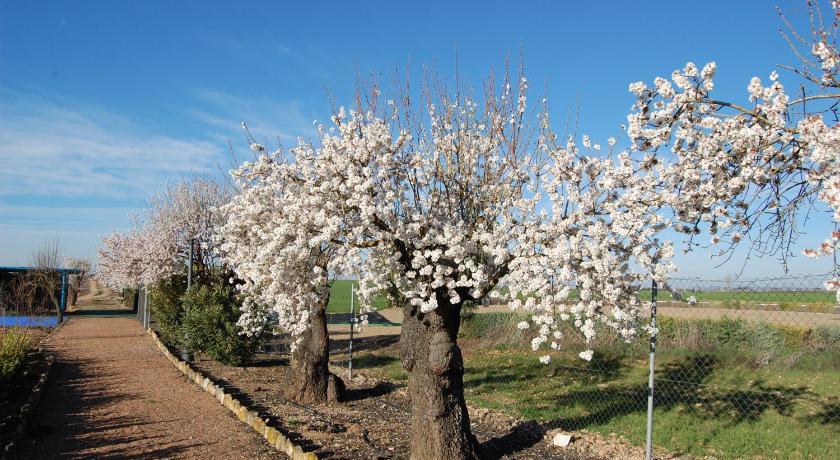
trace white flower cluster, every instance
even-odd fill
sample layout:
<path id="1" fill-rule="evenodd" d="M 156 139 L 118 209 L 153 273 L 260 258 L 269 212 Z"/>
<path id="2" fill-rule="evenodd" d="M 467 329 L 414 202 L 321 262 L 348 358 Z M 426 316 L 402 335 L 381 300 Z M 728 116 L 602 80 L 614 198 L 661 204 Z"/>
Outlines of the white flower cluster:
<path id="1" fill-rule="evenodd" d="M 374 111 L 338 109 L 330 129 L 319 126 L 321 137 L 318 146 L 302 142 L 286 156 L 264 154 L 234 172 L 242 191 L 225 208 L 226 222 L 221 228 L 223 256 L 245 283 L 242 289 L 251 297 L 240 323 L 257 331 L 271 313 L 285 330 L 299 336 L 308 326 L 309 306 L 322 299 L 329 274 L 351 274 L 360 278 L 361 307 L 368 308 L 374 293 L 389 287 L 405 300 L 408 309 L 422 314 L 459 309 L 465 301 L 484 302 L 500 291 L 507 291 L 511 308 L 531 312 L 535 350 L 546 344 L 559 349 L 560 321 L 572 321 L 587 340 L 593 339 L 597 323 L 616 329 L 628 341 L 637 335 L 642 304 L 635 295 L 642 279 L 661 278 L 670 270 L 671 245 L 655 237 L 668 224 L 655 211 L 661 200 L 653 192 L 657 178 L 650 163 L 624 154 L 604 153 L 586 137 L 582 151 L 571 138 L 560 145 L 550 129 L 547 113 L 538 114 L 538 126 L 530 126 L 526 106 L 527 79 L 522 77 L 516 95 L 507 81 L 488 101 L 443 97 L 428 106 L 426 123 L 413 118 L 413 110 L 398 110 L 392 99 L 386 106 L 390 112 L 382 117 Z M 579 292 L 579 300 L 568 302 L 572 288 Z"/>
<path id="2" fill-rule="evenodd" d="M 654 88 L 649 88 L 643 83 L 634 83 L 630 89 L 637 97 L 634 109 L 628 117 L 628 131 L 636 149 L 649 155 L 663 184 L 662 199 L 674 212 L 676 229 L 692 236 L 707 230 L 712 236 L 712 244 L 728 241 L 730 250 L 748 235 L 755 249 L 786 251 L 795 232 L 791 226 L 799 209 L 810 206 L 816 197 L 833 212 L 834 224 L 840 223 L 840 126 L 834 116 L 823 116 L 825 108 L 821 104 L 836 105 L 840 96 L 824 92 L 835 85 L 837 48 L 823 40 L 815 45 L 814 52 L 821 60 L 829 78 L 822 81 L 833 83 L 809 88 L 814 93 L 793 100 L 786 93 L 777 73 L 771 72 L 767 86 L 757 77 L 752 78 L 747 88 L 750 103 L 742 105 L 717 100 L 711 96 L 714 63 L 707 64 L 700 73 L 692 63 L 673 73 L 670 81 L 658 77 Z M 840 239 L 840 232 L 834 231 L 819 248 L 806 250 L 805 254 L 812 257 L 833 254 Z M 806 102 L 812 113 L 803 113 Z M 837 288 L 840 283 L 830 283 L 829 288 Z"/>
<path id="3" fill-rule="evenodd" d="M 115 288 L 134 287 L 153 284 L 166 277 L 183 271 L 186 259 L 189 255 L 190 240 L 194 240 L 194 251 L 200 264 L 209 267 L 216 263 L 217 257 L 213 230 L 220 222 L 220 216 L 215 210 L 230 198 L 219 184 L 203 179 L 195 179 L 189 182 L 178 182 L 169 185 L 164 192 L 151 198 L 149 207 L 135 217 L 134 228 L 126 232 L 115 232 L 105 237 L 100 248 L 97 277 L 107 285 Z"/>

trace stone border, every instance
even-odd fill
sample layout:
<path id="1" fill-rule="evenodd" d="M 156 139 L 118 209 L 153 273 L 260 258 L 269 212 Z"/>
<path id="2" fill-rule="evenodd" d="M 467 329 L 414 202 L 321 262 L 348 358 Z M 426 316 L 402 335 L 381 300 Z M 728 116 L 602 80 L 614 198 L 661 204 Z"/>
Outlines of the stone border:
<path id="1" fill-rule="evenodd" d="M 223 388 L 201 373 L 195 370 L 187 363 L 181 360 L 169 351 L 154 330 L 149 329 L 149 333 L 157 346 L 168 360 L 184 375 L 198 385 L 234 414 L 241 421 L 249 426 L 260 435 L 272 446 L 277 450 L 286 454 L 293 460 L 318 460 L 317 455 L 311 452 L 306 452 L 274 427 L 267 426 L 257 413 L 251 410 L 232 395 L 225 392 Z"/>

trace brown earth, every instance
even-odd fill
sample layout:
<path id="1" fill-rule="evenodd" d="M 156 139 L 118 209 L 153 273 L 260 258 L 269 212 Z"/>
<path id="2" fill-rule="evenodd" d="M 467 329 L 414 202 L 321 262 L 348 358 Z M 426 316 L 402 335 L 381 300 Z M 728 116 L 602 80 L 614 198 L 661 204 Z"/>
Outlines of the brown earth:
<path id="1" fill-rule="evenodd" d="M 396 459 L 409 458 L 410 401 L 403 383 L 384 380 L 366 374 L 363 369 L 354 371 L 352 382 L 347 381 L 346 356 L 348 341 L 345 333 L 331 334 L 332 371 L 343 378 L 348 387 L 347 400 L 340 404 L 313 406 L 298 404 L 287 396 L 290 376 L 289 355 L 280 344 L 271 352 L 260 352 L 251 365 L 244 367 L 226 366 L 204 356 L 197 356 L 195 367 L 252 407 L 274 426 L 306 449 L 317 453 L 320 459 Z M 471 428 L 481 444 L 483 459 L 644 459 L 644 450 L 617 436 L 605 436 L 584 430 L 573 432 L 575 441 L 565 449 L 552 446 L 546 435 L 551 435 L 560 427 L 523 420 L 483 408 L 470 407 Z M 354 351 L 376 351 L 376 358 L 389 362 L 398 360 L 398 337 L 392 334 L 376 336 L 364 334 L 354 336 Z M 684 458 L 664 452 L 657 452 L 657 458 Z"/>
<path id="2" fill-rule="evenodd" d="M 0 339 L 7 333 L 13 330 L 18 331 L 24 331 L 29 337 L 31 344 L 31 350 L 20 374 L 9 381 L 0 383 L 0 449 L 7 445 L 11 440 L 21 421 L 21 408 L 29 399 L 35 386 L 46 367 L 46 357 L 41 353 L 36 353 L 39 343 L 48 335 L 50 328 L 0 328 Z M 2 457 L 2 451 L 0 451 L 0 457 Z"/>
<path id="3" fill-rule="evenodd" d="M 68 311 L 89 310 L 127 310 L 120 298 L 119 295 L 94 278 L 88 278 L 86 287 L 79 296 L 75 305 L 72 310 L 68 308 Z"/>
<path id="4" fill-rule="evenodd" d="M 825 313 L 801 311 L 795 311 L 719 308 L 707 306 L 701 307 L 674 306 L 664 302 L 657 307 L 658 314 L 662 316 L 684 319 L 740 319 L 750 321 L 761 321 L 788 326 L 807 328 L 821 326 L 840 326 L 840 310 L 833 313 Z M 382 335 L 400 335 L 400 326 L 369 326 L 354 334 L 358 337 L 362 337 Z M 376 312 L 389 321 L 395 323 L 402 323 L 402 310 L 397 308 L 388 308 Z M 507 305 L 489 305 L 478 307 L 478 313 L 497 312 L 512 313 Z M 341 335 L 336 337 L 346 338 L 349 334 L 349 326 L 343 325 L 330 325 L 331 338 L 334 332 Z"/>
<path id="5" fill-rule="evenodd" d="M 45 342 L 45 349 L 57 357 L 46 390 L 36 413 L 22 456 L 28 458 L 282 458 L 278 452 L 266 445 L 262 438 L 239 421 L 198 387 L 184 377 L 160 354 L 151 340 L 131 317 L 117 318 L 75 317 Z"/>

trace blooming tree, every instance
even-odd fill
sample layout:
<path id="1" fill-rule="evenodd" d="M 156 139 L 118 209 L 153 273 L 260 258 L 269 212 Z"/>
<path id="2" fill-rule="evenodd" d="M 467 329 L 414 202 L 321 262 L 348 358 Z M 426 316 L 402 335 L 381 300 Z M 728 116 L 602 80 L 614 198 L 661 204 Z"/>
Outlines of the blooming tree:
<path id="1" fill-rule="evenodd" d="M 837 122 L 839 93 L 837 33 L 840 16 L 840 1 L 831 1 L 830 16 L 824 18 L 818 6 L 811 6 L 811 36 L 797 33 L 787 20 L 790 31 L 786 36 L 802 62 L 801 67 L 786 67 L 802 77 L 796 96 L 788 93 L 777 72 L 771 72 L 767 82 L 754 76 L 747 86 L 747 100 L 742 103 L 718 100 L 713 95 L 716 66 L 712 61 L 701 69 L 691 63 L 673 72 L 670 79 L 658 77 L 651 87 L 642 82 L 630 84 L 630 91 L 638 98 L 628 118 L 628 133 L 637 151 L 645 153 L 654 161 L 663 186 L 663 199 L 674 212 L 676 229 L 688 235 L 689 249 L 697 244 L 694 237 L 703 231 L 711 234 L 710 246 L 718 246 L 718 254 L 729 255 L 742 240 L 749 239 L 752 250 L 789 256 L 791 244 L 804 226 L 799 220 L 809 218 L 806 212 L 828 209 L 835 226 L 840 222 L 840 126 Z M 806 250 L 805 255 L 815 257 L 833 254 L 840 239 L 840 232 L 836 228 L 819 247 Z M 835 278 L 826 285 L 840 293 L 840 279 Z"/>
<path id="2" fill-rule="evenodd" d="M 498 92 L 491 81 L 482 100 L 443 91 L 427 100 L 421 117 L 407 97 L 353 110 L 337 109 L 331 128 L 320 126 L 320 145 L 298 144 L 285 164 L 266 154 L 237 173 L 247 184 L 230 207 L 232 231 L 226 232 L 226 253 L 235 254 L 237 271 L 250 289 L 272 292 L 261 304 L 272 305 L 288 329 L 300 332 L 311 326 L 312 315 L 301 302 L 304 294 L 276 279 L 292 271 L 306 289 L 323 285 L 324 270 L 358 275 L 362 307 L 368 308 L 372 292 L 393 288 L 405 301 L 400 354 L 407 372 L 413 409 L 411 443 L 413 458 L 472 458 L 478 455 L 463 395 L 463 362 L 457 340 L 461 309 L 465 301 L 484 302 L 503 284 L 509 289 L 511 308 L 530 311 L 535 333 L 534 348 L 559 347 L 559 321 L 571 320 L 590 341 L 597 321 L 616 329 L 628 340 L 637 335 L 640 304 L 635 295 L 640 277 L 662 276 L 669 268 L 670 247 L 654 237 L 668 223 L 652 210 L 659 199 L 651 191 L 653 164 L 613 152 L 613 142 L 605 152 L 585 138 L 580 149 L 572 139 L 559 140 L 550 128 L 547 111 L 527 111 L 527 79 L 521 74 L 515 82 L 505 77 Z M 313 263 L 326 247 L 330 254 L 325 265 Z M 265 314 L 258 309 L 242 317 L 246 322 Z M 579 301 L 568 302 L 572 287 L 581 292 Z M 371 100 L 381 99 L 375 87 Z"/>
<path id="3" fill-rule="evenodd" d="M 194 242 L 194 266 L 198 276 L 209 276 L 209 271 L 218 266 L 218 258 L 214 236 L 214 228 L 220 224 L 220 216 L 216 210 L 229 199 L 229 195 L 222 186 L 209 180 L 199 178 L 168 185 L 164 192 L 151 197 L 150 206 L 135 217 L 133 229 L 126 232 L 115 232 L 105 237 L 99 250 L 98 277 L 109 286 L 116 288 L 135 287 L 141 285 L 151 285 L 167 277 L 184 272 L 184 262 L 190 255 L 190 241 Z"/>
<path id="4" fill-rule="evenodd" d="M 306 157 L 308 150 L 304 148 L 293 149 L 292 158 L 285 158 L 279 151 L 269 155 L 262 146 L 252 143 L 252 149 L 262 154 L 254 163 L 245 163 L 233 173 L 240 191 L 222 210 L 226 218 L 218 233 L 223 242 L 220 248 L 225 262 L 233 268 L 245 299 L 239 323 L 248 336 L 261 333 L 270 317 L 276 318 L 279 329 L 292 334 L 292 365 L 294 369 L 290 392 L 296 400 L 308 403 L 323 403 L 339 399 L 342 385 L 339 378 L 329 373 L 328 337 L 326 321 L 326 311 L 330 293 L 330 273 L 336 269 L 331 264 L 336 245 L 322 229 L 335 225 L 336 216 L 322 209 L 317 196 L 307 187 L 315 180 Z"/>
<path id="5" fill-rule="evenodd" d="M 147 227 L 123 232 L 114 232 L 104 237 L 99 252 L 97 278 L 107 286 L 116 289 L 120 289 L 150 285 L 180 270 L 181 262 L 174 256 L 175 248 L 171 241 L 153 233 Z"/>

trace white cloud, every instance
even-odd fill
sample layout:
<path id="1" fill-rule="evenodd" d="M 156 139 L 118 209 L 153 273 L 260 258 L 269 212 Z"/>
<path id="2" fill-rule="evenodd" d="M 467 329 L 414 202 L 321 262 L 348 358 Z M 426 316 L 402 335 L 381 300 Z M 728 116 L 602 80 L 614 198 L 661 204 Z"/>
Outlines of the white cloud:
<path id="1" fill-rule="evenodd" d="M 130 121 L 118 115 L 95 109 L 65 107 L 46 99 L 34 96 L 27 96 L 0 90 L 4 102 L 0 107 L 0 195 L 118 197 L 147 196 L 167 179 L 194 173 L 207 173 L 214 170 L 217 163 L 225 158 L 225 152 L 222 145 L 195 138 L 178 138 L 155 134 L 148 134 L 132 126 Z"/>
<path id="2" fill-rule="evenodd" d="M 124 207 L 72 206 L 15 206 L 0 203 L 0 260 L 0 265 L 25 265 L 29 263 L 33 249 L 38 247 L 47 241 L 58 237 L 63 254 L 95 260 L 97 247 L 102 237 L 113 229 L 124 229 L 128 226 L 130 213 L 134 210 Z"/>
<path id="3" fill-rule="evenodd" d="M 196 91 L 196 97 L 209 109 L 187 109 L 188 114 L 213 130 L 207 134 L 226 143 L 229 139 L 236 150 L 248 150 L 244 132 L 241 128 L 241 123 L 245 122 L 256 139 L 272 148 L 277 147 L 278 142 L 286 146 L 297 143 L 298 137 L 305 137 L 315 134 L 313 127 L 313 120 L 305 115 L 300 105 L 295 102 L 279 102 L 274 100 L 248 98 L 215 90 L 204 89 Z"/>

